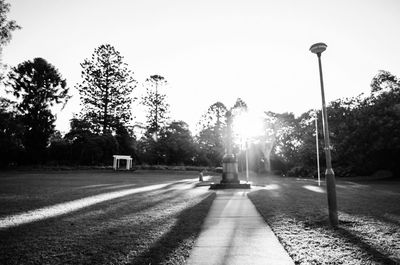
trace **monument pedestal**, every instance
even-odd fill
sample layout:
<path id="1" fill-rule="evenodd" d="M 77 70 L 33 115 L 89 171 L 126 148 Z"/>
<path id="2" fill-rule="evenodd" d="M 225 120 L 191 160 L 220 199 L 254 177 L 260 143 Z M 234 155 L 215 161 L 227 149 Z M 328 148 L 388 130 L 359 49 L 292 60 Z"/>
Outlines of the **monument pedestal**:
<path id="1" fill-rule="evenodd" d="M 211 183 L 210 188 L 211 190 L 226 189 L 249 189 L 251 188 L 250 184 L 246 183 L 224 183 L 220 182 L 222 183 L 212 184 Z"/>
<path id="2" fill-rule="evenodd" d="M 222 179 L 220 183 L 216 184 L 212 184 L 209 189 L 250 189 L 250 184 L 246 183 L 240 183 L 240 181 L 238 177 L 238 167 L 236 157 L 232 154 L 228 154 L 224 156 L 223 161 L 223 168 Z"/>
<path id="3" fill-rule="evenodd" d="M 226 154 L 223 159 L 223 170 L 221 183 L 240 183 L 239 179 L 238 178 L 238 169 L 236 157 L 232 154 L 228 155 Z"/>
<path id="4" fill-rule="evenodd" d="M 250 184 L 246 183 L 240 183 L 238 176 L 238 169 L 236 156 L 232 153 L 232 115 L 229 110 L 226 114 L 227 121 L 226 146 L 226 152 L 223 158 L 223 168 L 222 179 L 219 184 L 212 184 L 209 189 L 250 189 Z"/>

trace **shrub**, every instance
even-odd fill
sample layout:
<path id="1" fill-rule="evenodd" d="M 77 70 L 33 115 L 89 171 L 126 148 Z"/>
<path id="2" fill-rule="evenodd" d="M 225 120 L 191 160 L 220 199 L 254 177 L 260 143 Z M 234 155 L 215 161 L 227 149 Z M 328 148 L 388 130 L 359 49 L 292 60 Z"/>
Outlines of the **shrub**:
<path id="1" fill-rule="evenodd" d="M 313 170 L 307 167 L 303 166 L 297 166 L 292 168 L 287 172 L 287 176 L 291 177 L 308 178 L 312 178 L 312 177 L 317 174 L 313 174 Z"/>

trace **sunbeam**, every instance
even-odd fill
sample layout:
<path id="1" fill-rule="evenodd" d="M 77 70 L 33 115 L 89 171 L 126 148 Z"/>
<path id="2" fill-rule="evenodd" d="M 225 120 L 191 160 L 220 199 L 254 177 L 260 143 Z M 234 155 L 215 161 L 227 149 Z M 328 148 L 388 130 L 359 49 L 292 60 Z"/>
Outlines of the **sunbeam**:
<path id="1" fill-rule="evenodd" d="M 4 229 L 41 220 L 50 218 L 58 216 L 72 212 L 100 203 L 125 196 L 134 194 L 142 192 L 152 191 L 164 188 L 174 183 L 166 183 L 164 184 L 159 184 L 153 185 L 137 188 L 126 189 L 118 191 L 100 194 L 76 200 L 58 204 L 22 213 L 4 217 L 0 219 L 0 229 Z"/>
<path id="2" fill-rule="evenodd" d="M 304 188 L 311 191 L 319 193 L 325 193 L 325 190 L 320 187 L 308 185 L 304 185 L 303 188 Z"/>

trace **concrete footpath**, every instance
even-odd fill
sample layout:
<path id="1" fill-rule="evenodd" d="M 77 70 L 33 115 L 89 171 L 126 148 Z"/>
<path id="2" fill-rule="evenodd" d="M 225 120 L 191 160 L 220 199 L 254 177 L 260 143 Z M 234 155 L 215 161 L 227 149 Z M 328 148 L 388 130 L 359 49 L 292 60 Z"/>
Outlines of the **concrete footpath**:
<path id="1" fill-rule="evenodd" d="M 232 190 L 218 190 L 216 198 L 212 205 L 199 236 L 187 262 L 188 265 L 213 265 L 260 264 L 264 265 L 268 264 L 279 265 L 293 265 L 294 263 L 267 224 L 258 212 L 247 196 L 248 190 Z"/>

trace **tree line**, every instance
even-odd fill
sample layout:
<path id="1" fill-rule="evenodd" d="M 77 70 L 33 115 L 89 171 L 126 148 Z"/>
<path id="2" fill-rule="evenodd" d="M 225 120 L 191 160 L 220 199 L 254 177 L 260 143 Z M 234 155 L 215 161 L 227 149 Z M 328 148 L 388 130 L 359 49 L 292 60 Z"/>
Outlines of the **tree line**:
<path id="1" fill-rule="evenodd" d="M 166 94 L 161 91 L 166 81 L 162 76 L 152 76 L 145 81 L 148 85 L 146 94 L 140 101 L 148 108 L 147 123 L 141 128 L 145 131 L 139 139 L 133 132 L 135 125 L 126 125 L 131 116 L 126 113 L 122 114 L 124 104 L 117 110 L 109 106 L 121 106 L 112 101 L 123 102 L 128 106 L 131 102 L 119 96 L 126 94 L 109 91 L 110 99 L 104 100 L 105 91 L 92 92 L 95 96 L 91 98 L 86 80 L 77 86 L 83 91 L 81 100 L 87 100 L 80 114 L 71 120 L 71 130 L 64 136 L 54 129 L 54 116 L 49 109 L 54 103 L 64 104 L 68 98 L 68 91 L 62 78 L 50 78 L 43 73 L 58 74 L 55 69 L 40 72 L 46 61 L 37 58 L 29 64 L 38 65 L 34 70 L 27 71 L 25 62 L 14 68 L 10 75 L 16 97 L 20 98 L 19 103 L 1 98 L 0 103 L 1 162 L 3 166 L 24 164 L 47 163 L 65 165 L 110 165 L 112 154 L 124 154 L 133 156 L 136 164 L 185 165 L 215 167 L 220 166 L 224 152 L 224 144 L 226 125 L 226 114 L 229 110 L 235 117 L 248 110 L 247 104 L 239 98 L 230 109 L 220 102 L 213 103 L 205 112 L 198 124 L 199 132 L 194 136 L 184 121 L 168 121 L 167 114 Z M 368 175 L 380 170 L 389 170 L 398 176 L 400 161 L 400 79 L 386 71 L 381 71 L 371 80 L 371 94 L 336 100 L 328 104 L 328 119 L 330 127 L 331 145 L 334 168 L 338 176 Z M 248 151 L 250 169 L 258 172 L 275 171 L 290 175 L 301 176 L 316 176 L 316 132 L 319 137 L 320 164 L 324 166 L 323 138 L 321 116 L 321 110 L 310 110 L 297 117 L 292 113 L 277 113 L 268 111 L 264 113 L 262 134 L 252 137 L 249 142 Z M 240 169 L 244 169 L 245 151 L 236 140 L 234 150 L 237 155 Z M 96 80 L 92 83 L 105 84 L 105 80 L 113 80 L 102 75 L 104 81 Z M 36 76 L 47 76 L 47 82 L 36 80 Z M 127 91 L 132 92 L 133 86 L 126 85 Z M 315 126 L 315 119 L 320 120 L 317 130 Z M 27 72 L 36 74 L 27 78 Z M 132 79 L 126 79 L 129 85 L 133 83 Z M 130 107 L 126 107 L 125 112 L 131 111 Z M 20 80 L 30 80 L 26 84 Z M 93 91 L 102 87 L 92 87 Z M 34 90 L 35 94 L 27 93 Z M 98 95 L 104 95 L 95 100 Z"/>
<path id="2" fill-rule="evenodd" d="M 137 83 L 120 54 L 113 46 L 106 44 L 96 48 L 91 57 L 81 62 L 81 82 L 75 86 L 79 93 L 82 107 L 80 113 L 74 116 L 70 122 L 70 131 L 64 135 L 55 130 L 54 123 L 57 117 L 50 108 L 59 104 L 65 105 L 70 98 L 68 85 L 56 67 L 42 58 L 35 58 L 11 68 L 4 80 L 8 93 L 14 95 L 15 101 L 0 97 L 1 133 L 1 166 L 8 166 L 30 164 L 100 165 L 108 165 L 113 154 L 121 154 L 132 155 L 137 163 L 155 164 L 196 165 L 218 165 L 216 158 L 208 159 L 200 150 L 186 123 L 182 121 L 169 121 L 168 112 L 169 105 L 166 100 L 165 88 L 168 81 L 161 75 L 152 75 L 145 80 L 146 93 L 139 102 L 147 108 L 146 124 L 139 126 L 132 123 L 133 117 L 132 109 L 133 91 Z M 136 139 L 134 131 L 136 125 L 145 131 L 140 139 Z M 222 144 L 218 143 L 218 155 L 222 156 Z M 222 139 L 222 125 L 217 125 L 221 128 L 218 137 Z"/>
<path id="3" fill-rule="evenodd" d="M 139 99 L 134 98 L 134 91 L 138 83 L 119 52 L 112 45 L 104 44 L 94 49 L 93 54 L 81 63 L 81 80 L 75 87 L 79 92 L 82 108 L 70 121 L 70 131 L 63 135 L 54 128 L 56 116 L 51 109 L 57 105 L 65 106 L 71 96 L 66 82 L 56 67 L 43 58 L 37 58 L 23 62 L 7 71 L 2 71 L 1 80 L 14 101 L 0 96 L 0 167 L 9 167 L 27 164 L 76 165 L 111 165 L 113 154 L 132 155 L 136 164 L 183 165 L 220 167 L 224 151 L 224 143 L 226 127 L 226 114 L 229 110 L 235 118 L 248 111 L 248 105 L 240 98 L 230 108 L 219 102 L 214 103 L 205 111 L 198 124 L 198 133 L 193 135 L 185 122 L 170 119 L 168 110 L 166 78 L 160 75 L 151 75 L 143 82 L 147 92 Z M 328 104 L 328 116 L 332 146 L 333 165 L 338 176 L 367 175 L 380 170 L 389 170 L 398 176 L 400 166 L 400 79 L 388 71 L 380 71 L 372 78 L 370 94 L 336 100 Z M 315 119 L 321 120 L 321 110 L 310 110 L 297 117 L 292 113 L 264 112 L 262 133 L 251 138 L 248 145 L 249 167 L 255 171 L 278 171 L 288 175 L 305 176 L 316 176 L 316 149 L 315 132 L 320 137 L 320 164 L 324 165 L 322 122 L 315 128 Z M 14 21 L 6 20 L 10 5 L 0 0 L 0 45 L 4 46 L 11 40 L 11 32 L 20 28 Z M 134 124 L 132 102 L 138 100 L 146 109 L 146 124 Z M 239 161 L 239 168 L 244 168 L 245 150 L 236 140 L 234 149 Z M 134 131 L 138 128 L 142 130 L 141 136 L 137 137 Z"/>

